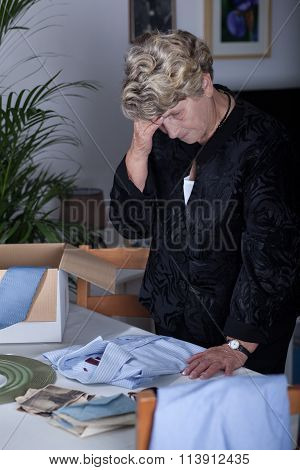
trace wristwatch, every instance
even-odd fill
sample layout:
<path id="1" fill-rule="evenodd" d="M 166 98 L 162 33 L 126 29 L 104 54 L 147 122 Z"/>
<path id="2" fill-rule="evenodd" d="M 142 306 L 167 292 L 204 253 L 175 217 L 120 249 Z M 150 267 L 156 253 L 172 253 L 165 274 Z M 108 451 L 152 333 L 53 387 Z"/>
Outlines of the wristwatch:
<path id="1" fill-rule="evenodd" d="M 247 357 L 250 357 L 251 354 L 249 350 L 248 350 L 243 346 L 241 345 L 237 339 L 230 339 L 232 340 L 227 340 L 226 342 L 230 348 L 234 350 L 238 350 L 247 355 Z"/>

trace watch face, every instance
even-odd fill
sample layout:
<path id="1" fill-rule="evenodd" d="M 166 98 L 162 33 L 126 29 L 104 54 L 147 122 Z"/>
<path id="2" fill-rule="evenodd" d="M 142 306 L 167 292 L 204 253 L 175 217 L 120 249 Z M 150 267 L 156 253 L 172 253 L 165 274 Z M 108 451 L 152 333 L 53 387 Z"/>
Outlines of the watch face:
<path id="1" fill-rule="evenodd" d="M 237 340 L 231 340 L 229 344 L 231 348 L 235 350 L 239 348 L 239 341 Z"/>

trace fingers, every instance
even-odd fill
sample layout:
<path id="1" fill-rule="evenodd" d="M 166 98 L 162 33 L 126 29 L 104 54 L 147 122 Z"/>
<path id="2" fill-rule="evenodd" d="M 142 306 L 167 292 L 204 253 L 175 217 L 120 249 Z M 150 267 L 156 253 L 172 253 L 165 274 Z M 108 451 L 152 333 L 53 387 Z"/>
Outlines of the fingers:
<path id="1" fill-rule="evenodd" d="M 187 375 L 192 379 L 201 378 L 205 378 L 207 379 L 211 377 L 221 370 L 225 369 L 224 368 L 223 364 L 220 362 L 215 362 L 211 363 L 211 362 L 207 360 L 192 366 L 189 371 L 186 375 Z"/>
<path id="2" fill-rule="evenodd" d="M 132 137 L 131 147 L 132 153 L 136 156 L 142 157 L 143 158 L 147 158 L 152 148 L 152 141 L 153 135 L 157 129 L 163 121 L 163 117 L 161 117 L 156 119 L 156 120 L 152 122 L 139 120 L 134 122 L 133 139 Z"/>
<path id="3" fill-rule="evenodd" d="M 225 374 L 226 376 L 231 375 L 232 375 L 232 374 L 234 370 L 234 368 L 233 368 L 231 363 L 227 362 L 225 369 Z"/>
<path id="4" fill-rule="evenodd" d="M 193 355 L 185 361 L 188 363 L 192 361 L 201 357 L 204 355 L 210 355 L 216 351 L 216 349 L 218 353 L 218 347 L 212 347 L 210 348 L 205 350 L 201 352 L 197 353 Z"/>
<path id="5" fill-rule="evenodd" d="M 147 121 L 142 121 L 142 120 L 134 122 L 134 129 L 139 133 L 150 135 L 153 135 L 157 128 L 161 125 L 163 121 L 163 117 L 160 117 L 151 122 Z"/>
<path id="6" fill-rule="evenodd" d="M 161 116 L 159 117 L 153 121 L 151 122 L 157 126 L 160 126 L 164 120 L 164 118 L 165 117 Z"/>
<path id="7" fill-rule="evenodd" d="M 198 377 L 200 378 L 207 379 L 212 377 L 213 376 L 218 372 L 223 369 L 222 365 L 219 363 L 213 363 Z"/>
<path id="8" fill-rule="evenodd" d="M 202 356 L 204 352 L 207 352 L 205 351 L 198 353 L 193 355 L 185 361 L 188 363 L 192 362 L 196 359 L 197 359 Z"/>
<path id="9" fill-rule="evenodd" d="M 204 363 L 204 361 L 195 367 L 189 375 L 189 378 L 194 379 L 198 378 L 210 367 L 210 363 L 206 361 Z"/>
<path id="10" fill-rule="evenodd" d="M 194 378 L 194 375 L 205 370 L 211 363 L 212 362 L 208 359 L 203 359 L 200 363 L 199 360 L 195 360 L 187 367 L 186 367 L 182 373 L 184 375 Z"/>

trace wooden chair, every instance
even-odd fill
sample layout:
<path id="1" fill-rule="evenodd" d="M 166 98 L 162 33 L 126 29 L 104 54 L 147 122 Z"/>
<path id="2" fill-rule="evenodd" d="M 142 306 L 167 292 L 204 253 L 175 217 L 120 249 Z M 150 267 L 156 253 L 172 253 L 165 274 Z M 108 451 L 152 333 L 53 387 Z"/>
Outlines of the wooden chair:
<path id="1" fill-rule="evenodd" d="M 146 389 L 136 394 L 137 406 L 136 442 L 136 450 L 148 450 L 151 436 L 153 420 L 156 406 L 156 392 L 152 389 Z M 290 405 L 290 414 L 295 415 L 300 414 L 300 385 L 288 386 L 288 394 Z"/>
<path id="2" fill-rule="evenodd" d="M 108 316 L 141 317 L 150 317 L 149 313 L 146 308 L 141 305 L 138 300 L 138 296 L 133 294 L 96 296 L 90 295 L 90 285 L 87 281 L 78 278 L 77 283 L 77 304 L 81 306 Z M 131 269 L 144 270 L 146 265 L 149 254 L 149 248 L 130 248 L 126 247 L 108 248 L 93 249 L 85 245 L 80 247 L 82 249 L 97 257 L 112 263 L 119 269 Z"/>

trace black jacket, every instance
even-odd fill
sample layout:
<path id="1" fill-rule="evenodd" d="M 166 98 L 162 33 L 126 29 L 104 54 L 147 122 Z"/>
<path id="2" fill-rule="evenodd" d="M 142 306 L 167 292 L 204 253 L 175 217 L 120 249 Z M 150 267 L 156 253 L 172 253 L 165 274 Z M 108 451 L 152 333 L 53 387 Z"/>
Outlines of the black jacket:
<path id="1" fill-rule="evenodd" d="M 126 238 L 152 238 L 150 254 L 139 299 L 151 312 L 159 332 L 189 340 L 207 347 L 224 343 L 224 334 L 246 341 L 269 344 L 277 341 L 294 324 L 296 311 L 294 293 L 300 248 L 299 221 L 297 213 L 296 177 L 292 150 L 284 128 L 273 118 L 244 101 L 237 99 L 237 104 L 223 125 L 205 145 L 189 145 L 177 139 L 171 139 L 159 130 L 154 134 L 153 147 L 148 162 L 148 176 L 144 192 L 139 191 L 128 177 L 124 158 L 117 169 L 111 194 L 110 218 L 116 229 Z M 197 176 L 188 204 L 184 205 L 183 190 L 183 177 L 189 173 L 192 161 L 196 156 Z"/>

